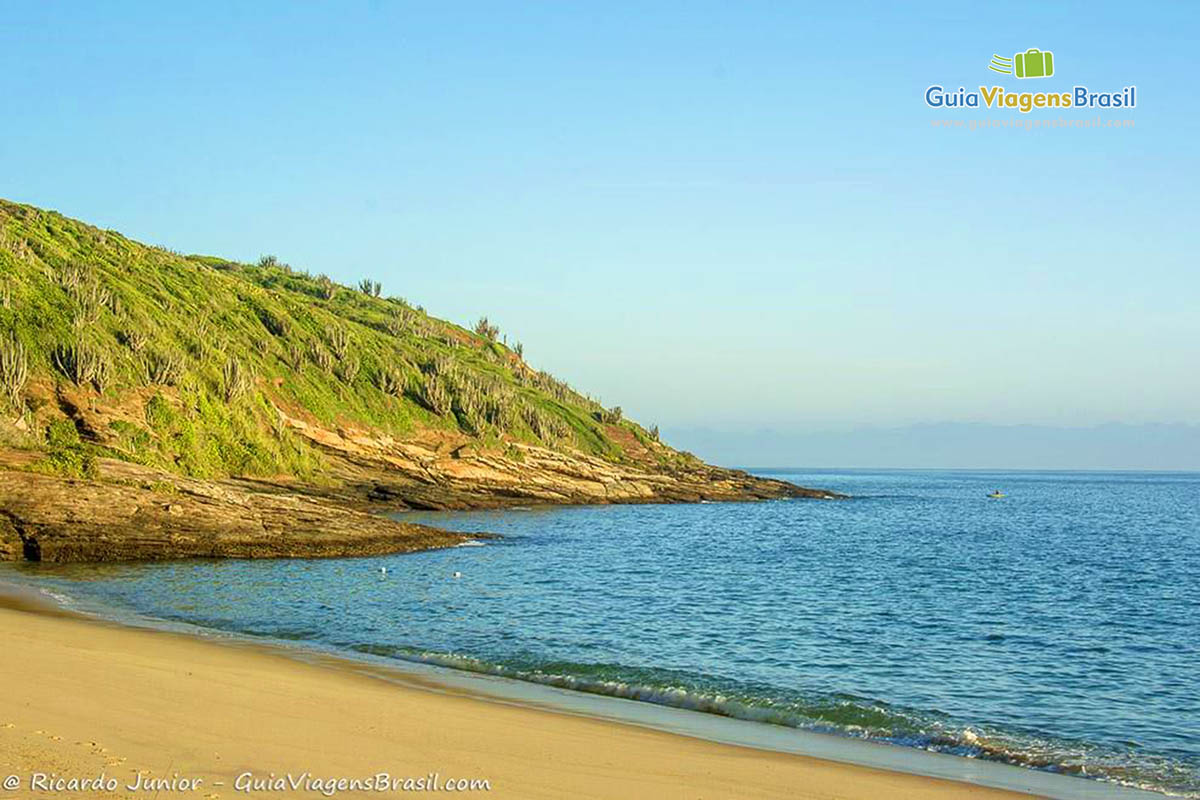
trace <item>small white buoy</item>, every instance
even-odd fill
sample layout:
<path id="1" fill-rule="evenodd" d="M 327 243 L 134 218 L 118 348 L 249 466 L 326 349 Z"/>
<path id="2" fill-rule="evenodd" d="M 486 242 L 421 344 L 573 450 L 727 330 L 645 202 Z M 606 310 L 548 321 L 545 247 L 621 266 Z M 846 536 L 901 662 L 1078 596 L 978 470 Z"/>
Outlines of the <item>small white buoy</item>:
<path id="1" fill-rule="evenodd" d="M 456 578 L 461 578 L 462 574 L 462 573 L 458 571 L 454 571 L 452 575 L 453 578 L 458 579 Z"/>
<path id="2" fill-rule="evenodd" d="M 387 569 L 385 566 L 381 566 L 379 571 L 381 575 L 386 575 L 387 573 Z"/>

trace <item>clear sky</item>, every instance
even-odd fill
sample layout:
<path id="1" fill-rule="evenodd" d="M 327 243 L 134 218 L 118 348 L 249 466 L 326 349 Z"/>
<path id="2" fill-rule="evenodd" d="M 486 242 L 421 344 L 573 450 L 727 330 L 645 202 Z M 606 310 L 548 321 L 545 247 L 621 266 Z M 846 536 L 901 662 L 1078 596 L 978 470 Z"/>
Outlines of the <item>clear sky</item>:
<path id="1" fill-rule="evenodd" d="M 252 260 L 265 253 L 350 283 L 369 275 L 435 314 L 465 323 L 485 313 L 526 347 L 527 358 L 642 421 L 673 429 L 805 431 L 952 422 L 1069 426 L 1108 423 L 1200 423 L 1200 298 L 1196 92 L 1200 5 L 1052 2 L 926 5 L 919 11 L 881 3 L 426 3 L 5 3 L 0 48 L 4 103 L 0 137 L 0 196 L 49 208 L 170 248 Z M 1138 89 L 1137 110 L 1100 115 L 1136 120 L 1133 130 L 936 130 L 933 118 L 1014 119 L 1015 111 L 934 112 L 924 104 L 924 88 L 935 83 L 951 88 L 998 84 L 1012 90 Z M 1055 78 L 1021 82 L 986 70 L 991 54 L 1010 55 L 1034 46 L 1055 52 Z M 1036 112 L 1033 117 L 1095 118 L 1096 112 Z"/>

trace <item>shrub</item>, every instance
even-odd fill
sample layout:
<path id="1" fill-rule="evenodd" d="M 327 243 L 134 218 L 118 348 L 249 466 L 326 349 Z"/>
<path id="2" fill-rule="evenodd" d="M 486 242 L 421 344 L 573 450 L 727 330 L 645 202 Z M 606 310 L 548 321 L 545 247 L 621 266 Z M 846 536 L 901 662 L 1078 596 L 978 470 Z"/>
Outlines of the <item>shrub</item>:
<path id="1" fill-rule="evenodd" d="M 333 298 L 337 290 L 337 285 L 327 276 L 322 274 L 316 278 L 317 296 L 328 301 Z"/>
<path id="2" fill-rule="evenodd" d="M 621 420 L 623 416 L 623 409 L 619 406 L 615 406 L 611 409 L 599 409 L 592 414 L 601 423 L 613 425 L 618 424 Z"/>
<path id="3" fill-rule="evenodd" d="M 21 395 L 28 377 L 28 365 L 24 347 L 15 334 L 10 333 L 7 338 L 0 338 L 0 390 L 10 401 L 14 405 L 19 405 Z"/>
<path id="4" fill-rule="evenodd" d="M 275 313 L 269 309 L 257 306 L 255 306 L 254 310 L 260 321 L 269 333 L 277 337 L 286 337 L 289 329 L 288 318 Z"/>
<path id="5" fill-rule="evenodd" d="M 499 328 L 491 324 L 486 316 L 480 318 L 476 323 L 474 327 L 475 333 L 491 341 L 495 341 L 499 333 Z"/>
<path id="6" fill-rule="evenodd" d="M 145 405 L 145 416 L 147 424 L 156 431 L 166 431 L 175 421 L 175 412 L 171 405 L 161 393 L 156 393 Z"/>
<path id="7" fill-rule="evenodd" d="M 45 434 L 48 465 L 52 471 L 76 477 L 93 478 L 97 476 L 98 470 L 95 456 L 86 449 L 74 424 L 70 420 L 60 419 L 51 422 L 47 427 Z"/>
<path id="8" fill-rule="evenodd" d="M 147 336 L 139 330 L 131 329 L 120 333 L 120 339 L 132 352 L 137 353 L 143 349 L 147 343 Z"/>
<path id="9" fill-rule="evenodd" d="M 375 297 L 379 297 L 381 293 L 381 283 L 373 280 L 364 278 L 359 283 L 359 289 L 364 295 Z"/>

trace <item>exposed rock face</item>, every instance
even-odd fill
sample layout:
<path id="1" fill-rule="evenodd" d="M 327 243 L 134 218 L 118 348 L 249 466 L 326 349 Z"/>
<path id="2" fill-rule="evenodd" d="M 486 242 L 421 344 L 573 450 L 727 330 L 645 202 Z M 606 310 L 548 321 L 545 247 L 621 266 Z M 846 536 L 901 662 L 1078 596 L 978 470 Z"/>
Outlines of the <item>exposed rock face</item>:
<path id="1" fill-rule="evenodd" d="M 514 442 L 503 454 L 480 450 L 471 438 L 438 433 L 403 441 L 350 429 L 331 431 L 281 413 L 282 420 L 298 433 L 324 448 L 343 487 L 337 493 L 345 497 L 389 506 L 428 509 L 455 509 L 533 504 L 656 503 L 800 498 L 833 499 L 841 496 L 825 490 L 803 488 L 784 481 L 753 476 L 741 471 L 714 467 L 693 458 L 657 461 L 651 451 L 626 444 L 627 462 L 618 464 L 576 452 L 570 454 Z"/>
<path id="2" fill-rule="evenodd" d="M 271 492 L 254 492 L 229 483 L 192 481 L 117 462 L 105 462 L 105 480 L 83 481 L 13 469 L 0 469 L 0 560 L 36 560 L 52 562 L 142 560 L 195 557 L 320 557 L 376 555 L 452 546 L 472 537 L 414 524 L 401 523 L 322 499 L 287 492 L 282 486 Z"/>
<path id="3" fill-rule="evenodd" d="M 452 546 L 472 537 L 415 524 L 403 523 L 368 512 L 372 509 L 457 509 L 543 504 L 646 503 L 839 497 L 834 493 L 715 467 L 668 450 L 670 457 L 625 443 L 626 460 L 621 463 L 512 442 L 502 453 L 479 449 L 477 439 L 432 431 L 404 441 L 352 429 L 332 431 L 280 413 L 285 424 L 323 449 L 331 471 L 319 485 L 286 478 L 247 478 L 213 481 L 186 478 L 122 461 L 102 459 L 99 479 L 83 481 L 29 470 L 42 456 L 30 451 L 0 450 L 0 560 L 35 560 L 55 562 L 139 560 L 197 557 L 324 557 L 377 555 Z"/>

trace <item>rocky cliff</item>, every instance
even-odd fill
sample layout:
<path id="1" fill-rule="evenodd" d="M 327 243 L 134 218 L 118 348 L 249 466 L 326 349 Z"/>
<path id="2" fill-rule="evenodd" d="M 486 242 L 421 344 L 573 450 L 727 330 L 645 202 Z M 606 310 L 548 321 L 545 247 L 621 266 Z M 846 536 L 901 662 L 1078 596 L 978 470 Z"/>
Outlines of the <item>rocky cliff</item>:
<path id="1" fill-rule="evenodd" d="M 509 342 L 486 317 L 468 328 L 434 317 L 401 297 L 383 296 L 380 282 L 364 278 L 356 290 L 266 256 L 253 265 L 151 247 L 50 211 L 0 200 L 0 557 L 64 561 L 203 556 L 313 556 L 360 555 L 453 545 L 462 537 L 384 519 L 381 509 L 456 509 L 513 505 L 828 498 L 834 494 L 712 466 L 661 441 L 656 426 L 644 426 L 528 363 L 521 344 Z"/>

